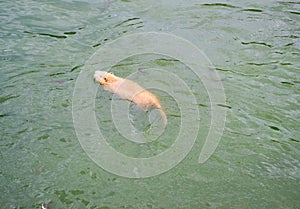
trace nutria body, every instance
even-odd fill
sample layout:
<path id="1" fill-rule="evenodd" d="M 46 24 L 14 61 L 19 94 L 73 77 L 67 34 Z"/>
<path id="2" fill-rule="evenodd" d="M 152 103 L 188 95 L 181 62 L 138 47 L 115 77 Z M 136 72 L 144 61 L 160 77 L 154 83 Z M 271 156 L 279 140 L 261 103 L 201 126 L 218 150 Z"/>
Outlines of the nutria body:
<path id="1" fill-rule="evenodd" d="M 101 71 L 95 71 L 94 77 L 96 81 L 100 83 L 103 87 L 103 89 L 115 94 L 119 95 L 122 98 L 133 102 L 140 107 L 145 111 L 146 111 L 153 107 L 158 109 L 160 112 L 163 121 L 165 126 L 167 123 L 167 118 L 158 99 L 154 94 L 147 90 L 142 87 L 136 83 L 130 80 L 115 76 L 115 75 L 109 72 Z"/>

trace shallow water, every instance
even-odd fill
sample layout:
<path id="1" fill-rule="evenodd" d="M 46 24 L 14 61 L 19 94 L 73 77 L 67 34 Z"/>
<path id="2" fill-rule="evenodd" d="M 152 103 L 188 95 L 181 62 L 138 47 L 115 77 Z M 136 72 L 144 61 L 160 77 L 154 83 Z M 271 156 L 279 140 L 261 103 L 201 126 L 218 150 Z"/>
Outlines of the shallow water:
<path id="1" fill-rule="evenodd" d="M 299 30 L 300 6 L 299 1 L 252 1 L 248 3 L 234 0 L 223 3 L 206 1 L 99 1 L 4 1 L 0 2 L 1 17 L 0 28 L 1 45 L 0 98 L 0 153 L 1 159 L 0 168 L 1 208 L 40 208 L 43 201 L 55 208 L 299 208 L 300 178 L 299 102 L 300 34 Z M 204 137 L 207 133 L 210 119 L 209 99 L 201 83 L 189 78 L 191 74 L 182 63 L 165 57 L 145 56 L 133 56 L 111 69 L 117 74 L 126 76 L 136 69 L 144 69 L 159 68 L 179 73 L 188 82 L 197 98 L 201 119 L 199 133 L 195 145 L 185 159 L 170 171 L 154 177 L 137 179 L 130 179 L 109 173 L 93 162 L 83 150 L 74 130 L 72 115 L 72 105 L 73 93 L 77 77 L 88 59 L 100 48 L 111 41 L 129 34 L 149 31 L 166 32 L 180 36 L 190 41 L 204 52 L 220 74 L 226 95 L 227 118 L 225 130 L 217 149 L 208 161 L 203 164 L 197 163 Z M 132 142 L 123 141 L 112 125 L 108 115 L 102 116 L 111 95 L 98 89 L 96 101 L 97 122 L 106 136 L 111 136 L 109 143 L 115 148 L 135 157 L 145 157 L 159 153 L 172 145 L 172 140 L 163 134 L 164 140 L 143 146 L 132 146 Z M 179 109 L 172 98 L 160 91 L 155 91 L 166 106 L 170 125 L 166 130 L 169 135 L 176 134 L 180 121 Z"/>

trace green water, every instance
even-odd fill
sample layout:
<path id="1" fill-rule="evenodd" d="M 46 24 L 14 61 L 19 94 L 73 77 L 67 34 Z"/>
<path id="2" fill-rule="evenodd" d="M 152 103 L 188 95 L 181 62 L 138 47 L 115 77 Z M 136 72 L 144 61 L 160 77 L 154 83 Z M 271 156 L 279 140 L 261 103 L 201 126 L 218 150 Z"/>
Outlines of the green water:
<path id="1" fill-rule="evenodd" d="M 299 121 L 300 17 L 300 3 L 296 1 L 218 1 L 124 1 L 29 1 L 0 1 L 0 8 L 0 87 L 0 158 L 0 208 L 40 208 L 43 201 L 55 208 L 240 208 L 300 208 L 300 156 Z M 198 138 L 192 150 L 182 162 L 166 173 L 145 179 L 130 179 L 109 173 L 93 162 L 83 150 L 75 134 L 72 117 L 72 99 L 76 80 L 86 61 L 102 46 L 111 41 L 128 34 L 151 31 L 171 33 L 189 40 L 204 52 L 220 74 L 226 95 L 227 116 L 225 129 L 218 147 L 209 160 L 202 164 L 198 163 L 199 152 L 203 144 L 203 137 L 208 131 L 210 113 L 208 96 L 199 86 L 195 88 L 201 119 Z M 189 80 L 189 72 L 181 63 L 171 60 L 148 56 L 136 56 L 113 68 L 116 73 L 127 75 L 134 68 L 149 68 L 178 69 L 187 79 L 187 83 L 193 84 L 194 80 Z M 107 123 L 100 127 L 105 130 L 115 148 L 123 148 L 124 153 L 134 156 L 146 156 L 158 153 L 171 145 L 173 141 L 166 137 L 164 142 L 137 149 L 124 142 Z M 161 96 L 164 104 L 169 105 L 170 135 L 175 132 L 180 115 L 174 100 L 160 92 L 155 92 Z M 98 89 L 97 100 L 98 124 L 101 124 L 101 104 L 112 96 Z"/>

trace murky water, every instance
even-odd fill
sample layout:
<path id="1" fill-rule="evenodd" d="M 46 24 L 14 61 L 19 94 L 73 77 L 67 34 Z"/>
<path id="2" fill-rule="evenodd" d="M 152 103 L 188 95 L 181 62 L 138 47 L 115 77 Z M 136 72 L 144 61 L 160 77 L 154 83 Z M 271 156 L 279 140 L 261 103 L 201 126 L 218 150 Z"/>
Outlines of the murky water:
<path id="1" fill-rule="evenodd" d="M 1 159 L 0 168 L 0 208 L 41 208 L 42 201 L 55 208 L 300 208 L 300 180 L 299 98 L 300 40 L 300 1 L 258 1 L 244 2 L 232 0 L 224 3 L 207 1 L 78 1 L 67 0 L 63 1 L 0 1 L 1 70 L 0 75 L 1 92 L 0 97 L 0 153 Z M 97 49 L 111 41 L 128 34 L 151 31 L 172 33 L 191 41 L 207 55 L 220 74 L 225 91 L 227 115 L 225 131 L 217 149 L 209 160 L 202 164 L 198 164 L 199 152 L 203 144 L 203 138 L 208 132 L 210 113 L 208 96 L 199 83 L 194 89 L 201 117 L 199 134 L 193 149 L 181 163 L 166 173 L 146 179 L 129 179 L 109 173 L 93 162 L 83 150 L 76 136 L 72 119 L 72 100 L 76 79 L 87 61 Z M 96 101 L 97 120 L 106 136 L 110 136 L 112 146 L 131 156 L 145 157 L 158 153 L 172 145 L 172 140 L 165 135 L 165 140 L 142 147 L 132 147 L 119 136 L 109 123 L 104 122 L 101 112 L 112 95 L 99 89 Z M 135 56 L 112 68 L 116 74 L 126 76 L 135 69 L 160 68 L 182 73 L 182 77 L 192 86 L 197 83 L 183 64 L 175 60 L 152 56 Z M 157 90 L 163 103 L 168 106 L 167 113 L 171 124 L 167 131 L 171 137 L 177 130 L 180 119 L 179 109 L 172 98 Z"/>

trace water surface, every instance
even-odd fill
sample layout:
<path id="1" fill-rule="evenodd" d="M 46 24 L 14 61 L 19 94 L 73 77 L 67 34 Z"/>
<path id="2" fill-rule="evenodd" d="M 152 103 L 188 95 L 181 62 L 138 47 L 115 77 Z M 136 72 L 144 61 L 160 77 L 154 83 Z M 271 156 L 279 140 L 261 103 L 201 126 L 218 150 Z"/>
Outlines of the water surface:
<path id="1" fill-rule="evenodd" d="M 299 208 L 300 178 L 299 100 L 300 36 L 299 28 L 300 14 L 300 5 L 298 1 L 226 1 L 222 2 L 196 1 L 82 1 L 0 1 L 1 70 L 0 75 L 0 128 L 1 132 L 0 143 L 1 168 L 0 172 L 1 208 L 40 208 L 43 201 L 55 208 Z M 185 38 L 205 52 L 222 78 L 227 100 L 227 114 L 226 127 L 221 141 L 216 151 L 204 165 L 197 162 L 204 137 L 208 131 L 210 112 L 208 95 L 199 83 L 195 91 L 200 90 L 198 99 L 201 118 L 199 135 L 191 153 L 177 166 L 165 174 L 145 179 L 128 179 L 114 175 L 97 166 L 82 149 L 74 131 L 72 116 L 72 99 L 76 78 L 86 62 L 98 48 L 110 41 L 131 33 L 152 31 L 172 33 Z M 160 68 L 184 72 L 182 77 L 189 77 L 189 72 L 181 63 L 159 57 L 136 56 L 113 68 L 116 73 L 126 75 L 136 68 Z M 123 151 L 134 156 L 145 156 L 157 153 L 171 145 L 173 141 L 167 138 L 164 143 L 154 143 L 142 149 L 125 144 Z M 170 105 L 169 113 L 170 121 L 176 124 L 178 107 L 174 106 L 174 101 L 158 91 L 164 103 Z M 117 133 L 106 124 L 100 127 L 106 130 L 116 148 L 124 146 Z M 104 104 L 102 98 L 109 100 L 110 95 L 99 90 L 97 97 L 98 114 Z"/>

